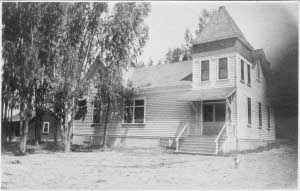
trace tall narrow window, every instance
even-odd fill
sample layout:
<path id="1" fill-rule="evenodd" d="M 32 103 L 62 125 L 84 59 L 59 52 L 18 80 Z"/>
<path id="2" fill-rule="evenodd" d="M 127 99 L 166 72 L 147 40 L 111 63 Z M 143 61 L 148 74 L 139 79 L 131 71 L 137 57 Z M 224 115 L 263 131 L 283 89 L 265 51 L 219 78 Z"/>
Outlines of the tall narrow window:
<path id="1" fill-rule="evenodd" d="M 201 63 L 201 81 L 205 81 L 209 80 L 209 61 L 207 60 L 203 61 Z"/>
<path id="2" fill-rule="evenodd" d="M 85 118 L 85 116 L 87 112 L 87 100 L 85 99 L 80 99 L 78 100 L 77 101 L 77 105 L 75 117 L 75 120 L 80 120 L 80 119 L 84 120 Z"/>
<path id="3" fill-rule="evenodd" d="M 259 111 L 259 128 L 262 128 L 262 113 L 261 108 L 261 104 L 259 101 L 259 109 L 258 107 Z"/>
<path id="4" fill-rule="evenodd" d="M 228 69 L 227 58 L 220 58 L 219 61 L 219 79 L 227 79 L 228 77 Z"/>
<path id="5" fill-rule="evenodd" d="M 94 106 L 93 111 L 93 123 L 100 123 L 101 117 L 101 104 L 100 100 L 95 99 L 93 103 Z"/>
<path id="6" fill-rule="evenodd" d="M 248 63 L 247 67 L 247 71 L 248 81 L 247 80 L 248 85 L 251 85 L 251 75 L 250 66 Z"/>
<path id="7" fill-rule="evenodd" d="M 241 80 L 244 81 L 244 60 L 241 60 Z"/>
<path id="8" fill-rule="evenodd" d="M 268 116 L 268 130 L 272 129 L 271 128 L 270 119 L 270 114 L 271 110 L 270 112 L 270 107 L 267 108 Z"/>
<path id="9" fill-rule="evenodd" d="M 248 110 L 248 124 L 251 125 L 251 98 L 247 98 Z"/>

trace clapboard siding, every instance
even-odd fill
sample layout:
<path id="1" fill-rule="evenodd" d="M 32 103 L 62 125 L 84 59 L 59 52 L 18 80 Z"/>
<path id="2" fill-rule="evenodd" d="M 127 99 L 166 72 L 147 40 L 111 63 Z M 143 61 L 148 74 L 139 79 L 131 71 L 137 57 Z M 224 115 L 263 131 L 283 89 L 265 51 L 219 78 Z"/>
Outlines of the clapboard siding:
<path id="1" fill-rule="evenodd" d="M 230 53 L 226 54 L 221 54 L 212 56 L 200 57 L 195 57 L 193 60 L 193 88 L 197 89 L 214 88 L 232 87 L 235 86 L 235 65 L 236 57 L 234 53 Z M 218 79 L 218 62 L 219 58 L 223 58 L 225 57 L 229 58 L 228 59 L 228 79 Z M 201 81 L 201 61 L 203 61 L 204 60 L 209 60 L 209 80 L 207 81 Z"/>
<path id="2" fill-rule="evenodd" d="M 242 56 L 238 54 L 236 65 L 237 77 L 236 81 L 237 85 L 237 107 L 238 111 L 237 124 L 238 125 L 237 134 L 239 138 L 250 139 L 273 140 L 275 139 L 275 133 L 274 112 L 271 108 L 271 128 L 272 129 L 268 130 L 268 118 L 267 107 L 271 107 L 271 104 L 267 96 L 266 83 L 262 70 L 260 73 L 261 77 L 260 82 L 257 81 L 257 70 L 258 64 L 254 65 L 247 60 Z M 248 113 L 247 98 L 251 98 L 251 116 L 252 122 L 251 126 L 248 126 Z M 251 72 L 251 88 L 247 84 L 247 64 L 250 64 Z M 245 83 L 241 83 L 241 59 L 243 59 L 245 63 L 244 71 Z M 262 115 L 262 129 L 259 128 L 259 102 L 261 103 Z"/>
<path id="3" fill-rule="evenodd" d="M 144 137 L 174 137 L 177 129 L 180 122 L 185 121 L 190 121 L 193 129 L 195 114 L 190 103 L 183 101 L 178 101 L 177 98 L 183 93 L 191 89 L 189 88 L 179 88 L 168 91 L 161 92 L 157 91 L 140 92 L 139 97 L 145 98 L 145 124 L 122 124 L 122 116 L 113 116 L 109 124 L 108 123 L 109 128 L 108 135 L 111 136 Z M 81 134 L 87 134 L 101 136 L 103 135 L 103 124 L 100 126 L 92 127 L 92 106 L 91 101 L 95 94 L 95 91 L 92 91 L 89 97 L 88 106 L 88 112 L 86 117 L 84 121 L 80 120 L 76 121 L 74 128 L 74 134 L 80 135 Z"/>

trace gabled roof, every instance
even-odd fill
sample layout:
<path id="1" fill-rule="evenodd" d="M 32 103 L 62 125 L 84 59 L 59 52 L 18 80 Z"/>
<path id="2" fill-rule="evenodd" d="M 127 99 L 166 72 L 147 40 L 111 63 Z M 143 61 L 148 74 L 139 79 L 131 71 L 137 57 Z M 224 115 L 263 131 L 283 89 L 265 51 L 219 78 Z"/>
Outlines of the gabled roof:
<path id="1" fill-rule="evenodd" d="M 209 21 L 193 44 L 199 44 L 208 42 L 236 37 L 250 49 L 252 50 L 253 48 L 250 44 L 246 39 L 243 34 L 230 15 L 227 11 L 224 6 L 223 6 L 218 9 L 218 11 L 213 14 Z"/>
<path id="2" fill-rule="evenodd" d="M 252 52 L 253 60 L 254 64 L 258 64 L 257 63 L 258 60 L 260 64 L 265 77 L 267 78 L 267 82 L 271 76 L 271 71 L 270 64 L 266 57 L 264 52 L 263 49 L 257 49 Z"/>
<path id="3" fill-rule="evenodd" d="M 192 62 L 190 59 L 189 61 L 185 61 L 169 64 L 165 64 L 150 66 L 148 67 L 138 68 L 134 71 L 130 77 L 130 79 L 133 83 L 135 87 L 136 86 L 142 88 L 148 88 L 159 87 L 170 86 L 191 85 L 191 81 L 183 80 L 185 78 L 191 74 L 192 72 Z"/>

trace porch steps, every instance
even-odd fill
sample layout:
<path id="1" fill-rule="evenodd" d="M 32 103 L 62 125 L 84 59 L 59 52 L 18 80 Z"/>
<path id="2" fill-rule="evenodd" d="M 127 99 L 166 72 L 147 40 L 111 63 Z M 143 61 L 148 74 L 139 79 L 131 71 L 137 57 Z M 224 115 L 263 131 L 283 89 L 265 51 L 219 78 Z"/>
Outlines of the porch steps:
<path id="1" fill-rule="evenodd" d="M 179 151 L 175 153 L 197 154 L 214 155 L 216 154 L 216 146 L 215 142 L 216 136 L 201 136 L 197 137 L 188 137 L 182 140 L 181 141 L 179 145 Z M 219 152 L 221 147 L 225 140 L 226 139 L 220 139 L 219 142 Z"/>

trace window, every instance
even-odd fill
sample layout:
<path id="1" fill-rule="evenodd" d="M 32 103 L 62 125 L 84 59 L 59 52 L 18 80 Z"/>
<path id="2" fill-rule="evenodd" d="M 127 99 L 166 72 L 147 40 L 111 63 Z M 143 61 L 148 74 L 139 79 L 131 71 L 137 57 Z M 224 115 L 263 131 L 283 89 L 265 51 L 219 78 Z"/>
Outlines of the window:
<path id="1" fill-rule="evenodd" d="M 81 100 L 77 100 L 77 108 L 75 116 L 75 120 L 79 120 L 82 119 L 83 121 L 87 112 L 87 100 L 85 99 L 79 99 Z"/>
<path id="2" fill-rule="evenodd" d="M 99 125 L 101 118 L 101 104 L 100 100 L 95 99 L 93 103 L 94 108 L 93 109 L 93 123 L 96 124 L 98 123 Z"/>
<path id="3" fill-rule="evenodd" d="M 228 77 L 227 58 L 220 58 L 219 61 L 219 79 L 227 79 Z"/>
<path id="4" fill-rule="evenodd" d="M 225 111 L 226 113 L 225 107 L 225 103 L 217 103 L 219 104 L 215 104 L 215 121 L 225 121 Z"/>
<path id="5" fill-rule="evenodd" d="M 272 129 L 271 128 L 270 119 L 270 114 L 271 110 L 270 112 L 270 107 L 267 108 L 268 116 L 268 130 Z"/>
<path id="6" fill-rule="evenodd" d="M 251 125 L 251 98 L 247 98 L 247 103 L 248 105 L 247 109 L 248 107 L 248 124 Z"/>
<path id="7" fill-rule="evenodd" d="M 145 101 L 142 99 L 138 99 L 140 100 L 129 100 L 125 101 L 124 116 L 124 123 L 144 123 L 144 115 Z"/>
<path id="8" fill-rule="evenodd" d="M 246 85 L 251 85 L 251 75 L 250 71 L 251 73 L 250 69 L 250 65 L 248 63 L 247 68 L 247 73 L 248 79 L 247 83 L 249 83 Z"/>
<path id="9" fill-rule="evenodd" d="M 213 120 L 213 104 L 204 104 L 203 107 L 203 118 L 204 122 L 212 122 Z"/>
<path id="10" fill-rule="evenodd" d="M 201 64 L 201 81 L 205 81 L 209 80 L 209 62 L 207 59 L 206 61 L 202 61 Z"/>
<path id="11" fill-rule="evenodd" d="M 241 80 L 244 81 L 244 60 L 241 59 Z"/>
<path id="12" fill-rule="evenodd" d="M 262 128 L 262 113 L 261 108 L 261 104 L 259 101 L 259 128 Z"/>
<path id="13" fill-rule="evenodd" d="M 43 122 L 43 126 L 42 133 L 45 134 L 49 134 L 49 122 Z"/>

